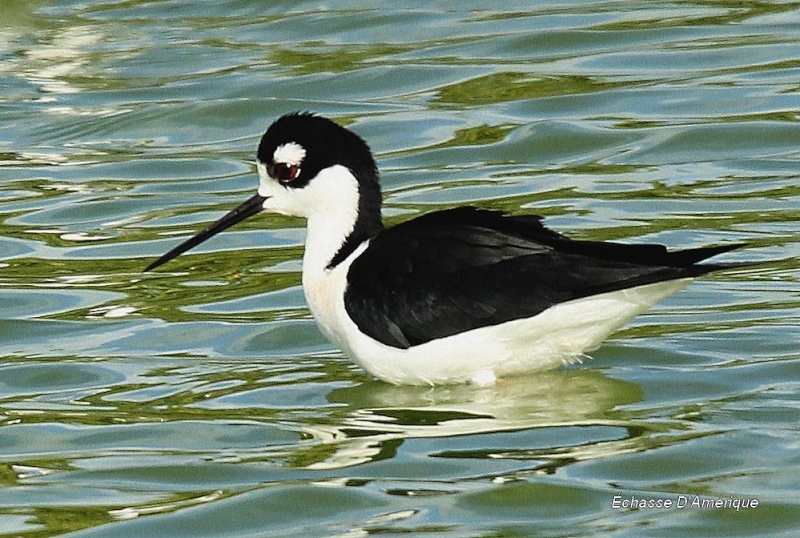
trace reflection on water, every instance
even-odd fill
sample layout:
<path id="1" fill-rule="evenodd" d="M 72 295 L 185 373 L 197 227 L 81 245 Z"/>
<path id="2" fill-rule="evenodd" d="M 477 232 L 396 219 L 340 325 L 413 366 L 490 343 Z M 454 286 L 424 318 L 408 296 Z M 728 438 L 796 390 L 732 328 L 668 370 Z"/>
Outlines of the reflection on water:
<path id="1" fill-rule="evenodd" d="M 378 458 L 384 446 L 399 440 L 430 437 L 441 437 L 518 431 L 535 428 L 566 427 L 596 424 L 592 420 L 617 405 L 640 397 L 635 386 L 610 380 L 600 375 L 555 372 L 529 378 L 506 380 L 492 387 L 476 388 L 467 386 L 427 388 L 394 387 L 375 382 L 332 391 L 327 398 L 334 403 L 358 403 L 353 412 L 339 424 L 309 428 L 312 434 L 329 444 L 337 445 L 336 452 L 324 461 L 312 463 L 311 468 L 324 468 L 359 464 Z M 471 449 L 472 457 L 478 457 L 478 445 Z M 480 457 L 501 457 L 497 446 L 498 454 L 484 454 Z M 573 394 L 574 398 L 563 398 L 564 394 Z"/>
<path id="2" fill-rule="evenodd" d="M 458 448 L 445 450 L 430 455 L 445 458 L 540 460 L 542 467 L 553 473 L 558 467 L 572 462 L 633 452 L 690 438 L 693 434 L 682 433 L 676 437 L 664 436 L 665 427 L 659 428 L 660 441 L 653 441 L 654 432 L 641 425 L 612 418 L 614 408 L 642 400 L 641 390 L 634 384 L 612 379 L 596 371 L 569 370 L 505 380 L 491 387 L 456 386 L 427 388 L 391 386 L 380 382 L 370 382 L 331 391 L 327 398 L 332 403 L 346 405 L 349 411 L 334 424 L 305 425 L 302 429 L 323 443 L 293 457 L 309 469 L 331 469 L 352 466 L 391 457 L 404 440 L 473 435 L 468 443 L 457 443 Z M 523 432 L 528 443 L 517 447 L 513 436 L 487 434 Z"/>

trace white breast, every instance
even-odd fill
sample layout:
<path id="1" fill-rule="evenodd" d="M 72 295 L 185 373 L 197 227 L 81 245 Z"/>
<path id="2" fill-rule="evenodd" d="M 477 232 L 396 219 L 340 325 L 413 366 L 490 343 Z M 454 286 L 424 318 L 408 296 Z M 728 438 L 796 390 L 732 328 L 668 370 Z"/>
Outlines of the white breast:
<path id="1" fill-rule="evenodd" d="M 356 359 L 348 351 L 348 341 L 353 340 L 353 335 L 347 334 L 351 326 L 355 327 L 347 315 L 344 305 L 344 299 L 347 283 L 347 273 L 353 260 L 369 245 L 365 242 L 346 259 L 335 267 L 331 269 L 309 263 L 308 248 L 304 257 L 304 263 L 302 280 L 305 297 L 316 323 L 325 336 L 352 358 Z"/>

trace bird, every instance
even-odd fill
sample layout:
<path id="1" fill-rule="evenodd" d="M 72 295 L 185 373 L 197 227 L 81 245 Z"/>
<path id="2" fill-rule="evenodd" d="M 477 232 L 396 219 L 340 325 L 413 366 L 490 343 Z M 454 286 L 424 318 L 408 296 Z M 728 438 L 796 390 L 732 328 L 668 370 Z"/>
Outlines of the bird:
<path id="1" fill-rule="evenodd" d="M 265 212 L 306 218 L 306 234 L 302 265 L 302 283 L 308 307 L 321 332 L 347 356 L 374 378 L 396 385 L 493 384 L 506 377 L 528 374 L 580 361 L 608 337 L 650 307 L 707 273 L 747 265 L 743 263 L 700 263 L 709 258 L 743 246 L 739 243 L 677 250 L 660 245 L 572 239 L 545 226 L 541 216 L 503 212 L 472 206 L 460 206 L 424 214 L 389 227 L 384 226 L 379 172 L 370 147 L 358 134 L 323 116 L 303 111 L 282 115 L 269 126 L 258 144 L 256 163 L 259 180 L 256 194 L 191 238 L 167 252 L 143 270 L 150 271 L 248 217 Z"/>

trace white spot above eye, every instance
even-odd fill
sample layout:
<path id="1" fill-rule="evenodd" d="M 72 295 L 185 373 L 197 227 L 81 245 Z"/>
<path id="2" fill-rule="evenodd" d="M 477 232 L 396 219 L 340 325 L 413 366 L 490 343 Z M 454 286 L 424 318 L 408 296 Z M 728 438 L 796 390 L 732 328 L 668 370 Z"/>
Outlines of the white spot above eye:
<path id="1" fill-rule="evenodd" d="M 306 150 L 299 144 L 295 142 L 290 142 L 281 145 L 276 148 L 273 155 L 273 162 L 278 163 L 283 163 L 299 167 L 306 155 Z"/>

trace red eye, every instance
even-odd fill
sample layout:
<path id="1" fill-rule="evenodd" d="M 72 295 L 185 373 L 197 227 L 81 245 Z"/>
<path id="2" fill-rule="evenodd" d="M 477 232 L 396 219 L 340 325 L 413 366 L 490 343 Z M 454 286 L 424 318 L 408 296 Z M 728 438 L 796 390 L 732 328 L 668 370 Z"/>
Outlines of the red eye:
<path id="1" fill-rule="evenodd" d="M 300 169 L 297 165 L 285 163 L 274 163 L 268 170 L 270 176 L 282 182 L 287 182 L 296 179 L 299 174 Z"/>

